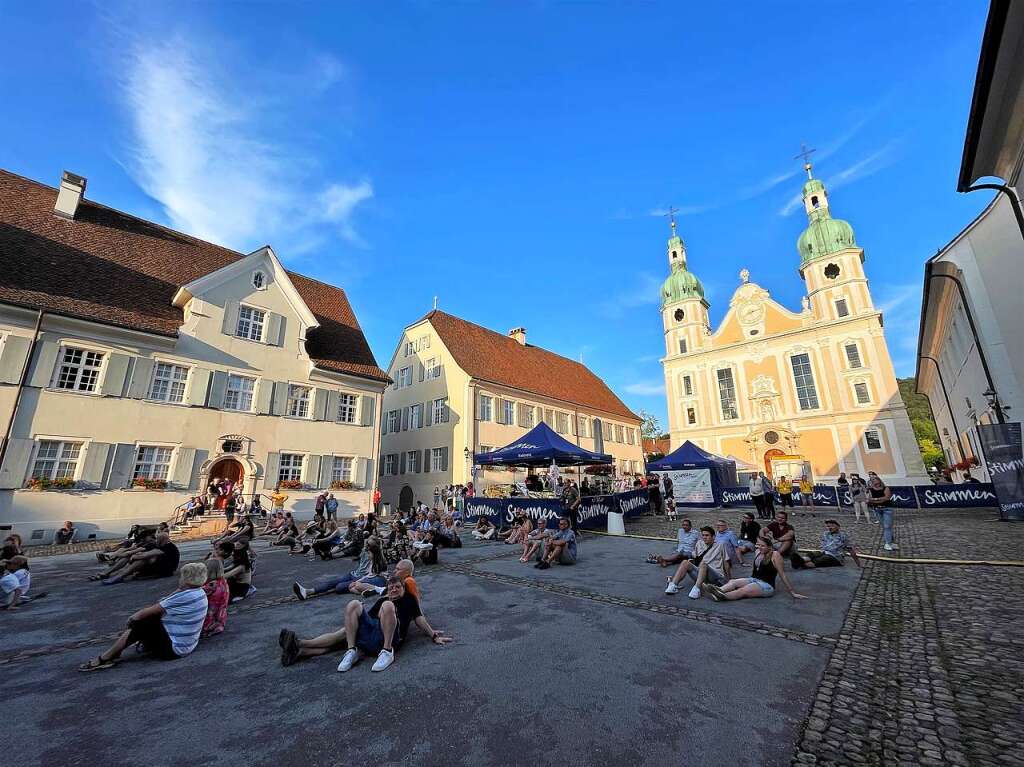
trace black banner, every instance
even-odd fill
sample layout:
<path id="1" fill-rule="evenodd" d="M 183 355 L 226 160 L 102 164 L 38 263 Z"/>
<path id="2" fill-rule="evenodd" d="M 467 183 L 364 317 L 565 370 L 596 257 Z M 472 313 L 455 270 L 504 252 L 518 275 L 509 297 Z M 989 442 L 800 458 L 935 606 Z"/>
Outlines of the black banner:
<path id="1" fill-rule="evenodd" d="M 981 424 L 977 426 L 988 470 L 1000 508 L 1000 515 L 1002 520 L 1024 521 L 1024 453 L 1022 453 L 1022 431 L 1020 422 L 1005 424 Z"/>

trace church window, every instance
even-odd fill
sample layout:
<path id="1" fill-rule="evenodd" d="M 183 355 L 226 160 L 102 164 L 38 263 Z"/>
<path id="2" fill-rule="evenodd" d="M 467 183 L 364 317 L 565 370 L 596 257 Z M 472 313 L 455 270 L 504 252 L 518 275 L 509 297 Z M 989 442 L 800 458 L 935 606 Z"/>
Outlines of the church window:
<path id="1" fill-rule="evenodd" d="M 817 196 L 812 196 L 811 201 L 812 207 L 816 209 L 820 206 L 819 200 Z"/>
<path id="2" fill-rule="evenodd" d="M 734 420 L 738 418 L 736 391 L 733 376 L 733 371 L 729 368 L 719 369 L 716 373 L 718 382 L 722 412 L 722 416 L 724 420 Z"/>
<path id="3" fill-rule="evenodd" d="M 688 425 L 696 425 L 696 415 L 695 408 L 689 407 L 686 412 L 687 414 L 687 421 Z"/>
<path id="4" fill-rule="evenodd" d="M 829 263 L 824 270 L 824 274 L 827 278 L 832 279 L 836 279 L 839 275 L 841 271 L 839 266 L 834 263 Z"/>
<path id="5" fill-rule="evenodd" d="M 858 346 L 854 343 L 845 344 L 845 351 L 848 363 L 848 367 L 851 369 L 858 369 L 862 367 L 862 362 Z"/>
<path id="6" fill-rule="evenodd" d="M 846 317 L 850 314 L 847 301 L 845 298 L 835 300 L 835 306 L 837 315 L 840 319 Z"/>
<path id="7" fill-rule="evenodd" d="M 791 362 L 799 405 L 801 410 L 813 410 L 819 408 L 819 403 L 815 388 L 813 373 L 808 353 L 802 353 L 791 356 Z"/>
<path id="8" fill-rule="evenodd" d="M 684 396 L 692 396 L 693 392 L 692 379 L 690 375 L 684 375 L 682 380 L 683 386 L 683 390 Z"/>
<path id="9" fill-rule="evenodd" d="M 685 338 L 680 338 L 678 344 L 679 342 L 679 354 L 687 354 L 687 342 Z"/>
<path id="10" fill-rule="evenodd" d="M 674 317 L 675 321 L 680 322 L 685 318 L 685 314 L 683 309 L 677 309 L 674 313 Z"/>
<path id="11" fill-rule="evenodd" d="M 857 404 L 870 404 L 870 395 L 867 384 L 866 382 L 854 382 L 854 388 Z"/>
<path id="12" fill-rule="evenodd" d="M 864 433 L 864 439 L 865 447 L 868 452 L 880 452 L 884 451 L 879 430 L 876 428 L 866 429 Z"/>

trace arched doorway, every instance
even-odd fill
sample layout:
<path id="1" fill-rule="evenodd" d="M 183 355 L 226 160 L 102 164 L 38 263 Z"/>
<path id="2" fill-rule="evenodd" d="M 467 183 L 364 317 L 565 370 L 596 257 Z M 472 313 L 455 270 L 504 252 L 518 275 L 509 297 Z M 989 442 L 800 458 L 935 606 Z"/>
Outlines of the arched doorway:
<path id="1" fill-rule="evenodd" d="M 765 452 L 764 457 L 765 473 L 767 477 L 772 478 L 772 465 L 771 463 L 772 459 L 786 454 L 783 450 L 773 448 Z"/>
<path id="2" fill-rule="evenodd" d="M 215 461 L 210 467 L 208 474 L 208 482 L 227 480 L 232 482 L 233 488 L 241 488 L 245 477 L 245 469 L 240 461 L 231 457 L 226 457 Z M 227 499 L 225 496 L 219 496 L 214 507 L 219 509 L 225 507 Z"/>
<path id="3" fill-rule="evenodd" d="M 411 510 L 413 504 L 414 498 L 413 492 L 410 486 L 406 485 L 401 488 L 399 499 L 399 509 L 403 511 L 407 511 Z"/>

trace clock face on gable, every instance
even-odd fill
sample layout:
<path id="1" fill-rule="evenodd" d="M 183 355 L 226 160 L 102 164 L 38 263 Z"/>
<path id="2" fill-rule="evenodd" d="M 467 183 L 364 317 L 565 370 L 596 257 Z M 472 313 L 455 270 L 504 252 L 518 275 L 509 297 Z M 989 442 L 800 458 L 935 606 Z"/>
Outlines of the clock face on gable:
<path id="1" fill-rule="evenodd" d="M 739 309 L 738 315 L 741 323 L 746 324 L 754 324 L 759 322 L 763 318 L 764 312 L 764 307 L 760 304 L 747 304 Z"/>
<path id="2" fill-rule="evenodd" d="M 675 321 L 680 322 L 684 319 L 685 315 L 684 310 L 680 309 L 676 309 L 674 313 L 674 317 Z"/>

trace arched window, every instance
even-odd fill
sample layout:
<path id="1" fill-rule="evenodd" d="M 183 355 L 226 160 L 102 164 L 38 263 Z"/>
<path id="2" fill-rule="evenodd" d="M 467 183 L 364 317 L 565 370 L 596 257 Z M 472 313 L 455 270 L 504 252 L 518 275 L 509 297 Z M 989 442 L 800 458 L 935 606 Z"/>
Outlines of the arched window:
<path id="1" fill-rule="evenodd" d="M 811 201 L 811 203 L 812 207 L 816 209 L 819 208 L 819 200 L 817 196 L 812 196 Z"/>
<path id="2" fill-rule="evenodd" d="M 261 271 L 258 270 L 253 273 L 252 278 L 252 285 L 256 290 L 261 290 L 265 287 L 266 281 L 265 274 Z"/>

